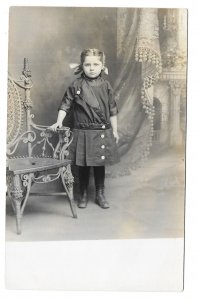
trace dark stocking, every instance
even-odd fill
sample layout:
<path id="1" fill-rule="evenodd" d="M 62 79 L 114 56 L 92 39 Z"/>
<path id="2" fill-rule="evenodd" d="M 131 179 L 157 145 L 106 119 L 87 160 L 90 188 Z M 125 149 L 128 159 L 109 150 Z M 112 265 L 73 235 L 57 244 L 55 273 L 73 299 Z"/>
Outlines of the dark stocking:
<path id="1" fill-rule="evenodd" d="M 97 187 L 103 187 L 104 189 L 105 173 L 105 167 L 103 166 L 98 166 L 96 167 L 95 165 L 94 169 L 94 173 L 95 185 Z"/>
<path id="2" fill-rule="evenodd" d="M 96 166 L 98 167 L 94 167 L 94 175 L 96 190 L 96 202 L 101 208 L 105 208 L 103 209 L 109 208 L 109 205 L 105 198 L 104 191 L 105 172 L 105 167 L 103 166 Z"/>
<path id="3" fill-rule="evenodd" d="M 88 200 L 87 195 L 88 186 L 89 180 L 90 167 L 88 166 L 79 166 L 79 172 L 80 190 L 80 199 L 78 205 L 79 208 L 86 208 Z"/>

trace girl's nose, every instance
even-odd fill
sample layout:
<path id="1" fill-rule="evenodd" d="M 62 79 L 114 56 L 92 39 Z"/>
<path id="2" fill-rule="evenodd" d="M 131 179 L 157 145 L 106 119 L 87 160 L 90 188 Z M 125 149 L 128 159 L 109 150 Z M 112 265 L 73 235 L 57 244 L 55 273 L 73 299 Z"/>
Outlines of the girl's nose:
<path id="1" fill-rule="evenodd" d="M 90 70 L 94 70 L 94 65 L 91 65 L 90 68 Z"/>

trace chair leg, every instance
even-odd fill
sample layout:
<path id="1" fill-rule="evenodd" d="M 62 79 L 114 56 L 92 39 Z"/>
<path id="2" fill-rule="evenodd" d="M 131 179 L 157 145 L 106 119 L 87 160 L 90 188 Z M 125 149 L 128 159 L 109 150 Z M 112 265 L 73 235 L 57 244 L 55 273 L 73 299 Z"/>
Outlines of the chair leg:
<path id="1" fill-rule="evenodd" d="M 69 198 L 69 202 L 73 217 L 76 218 L 77 218 L 76 206 L 74 201 L 73 190 L 73 183 L 72 186 L 68 187 L 67 191 L 68 189 L 68 192 L 67 193 Z"/>
<path id="2" fill-rule="evenodd" d="M 21 210 L 21 202 L 17 200 L 15 200 L 16 210 L 16 222 L 17 234 L 21 234 L 21 221 L 22 217 Z"/>
<path id="3" fill-rule="evenodd" d="M 21 225 L 22 213 L 21 208 L 23 197 L 23 192 L 21 186 L 21 180 L 19 176 L 20 175 L 14 175 L 13 178 L 13 190 L 11 191 L 12 199 L 13 203 L 15 207 L 16 220 L 16 224 L 17 234 L 21 234 Z"/>
<path id="4" fill-rule="evenodd" d="M 77 218 L 76 206 L 74 201 L 73 190 L 73 177 L 71 171 L 70 165 L 66 166 L 68 167 L 63 167 L 60 171 L 62 183 L 65 190 L 68 196 L 69 200 L 69 202 L 73 217 L 76 218 Z"/>

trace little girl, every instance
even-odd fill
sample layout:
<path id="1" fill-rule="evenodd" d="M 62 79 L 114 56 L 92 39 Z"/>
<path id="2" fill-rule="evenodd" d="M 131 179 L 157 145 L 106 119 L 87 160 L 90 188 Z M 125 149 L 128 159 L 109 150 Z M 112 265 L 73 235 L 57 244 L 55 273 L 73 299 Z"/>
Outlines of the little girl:
<path id="1" fill-rule="evenodd" d="M 117 129 L 117 116 L 118 110 L 113 95 L 112 89 L 109 82 L 103 78 L 102 73 L 106 71 L 105 62 L 105 54 L 97 49 L 86 49 L 81 54 L 81 62 L 75 69 L 75 74 L 82 74 L 67 88 L 59 108 L 57 122 L 50 127 L 53 131 L 62 127 L 63 121 L 68 111 L 72 109 L 73 122 L 74 126 L 72 130 L 73 132 L 73 140 L 70 149 L 70 158 L 73 164 L 79 166 L 80 198 L 78 205 L 79 208 L 86 208 L 88 200 L 87 193 L 89 178 L 90 167 L 92 166 L 94 170 L 94 176 L 96 191 L 96 195 L 95 202 L 103 209 L 109 208 L 109 204 L 104 195 L 105 169 L 105 164 L 111 164 L 118 162 L 117 145 L 119 139 Z"/>

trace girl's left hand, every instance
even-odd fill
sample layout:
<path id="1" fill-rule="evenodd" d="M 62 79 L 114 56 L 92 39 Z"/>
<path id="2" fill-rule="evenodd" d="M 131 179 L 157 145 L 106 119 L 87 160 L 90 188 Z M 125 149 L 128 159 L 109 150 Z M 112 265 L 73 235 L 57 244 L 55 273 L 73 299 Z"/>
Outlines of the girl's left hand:
<path id="1" fill-rule="evenodd" d="M 117 144 L 119 141 L 119 136 L 117 132 L 113 132 L 114 137 L 116 141 Z"/>

